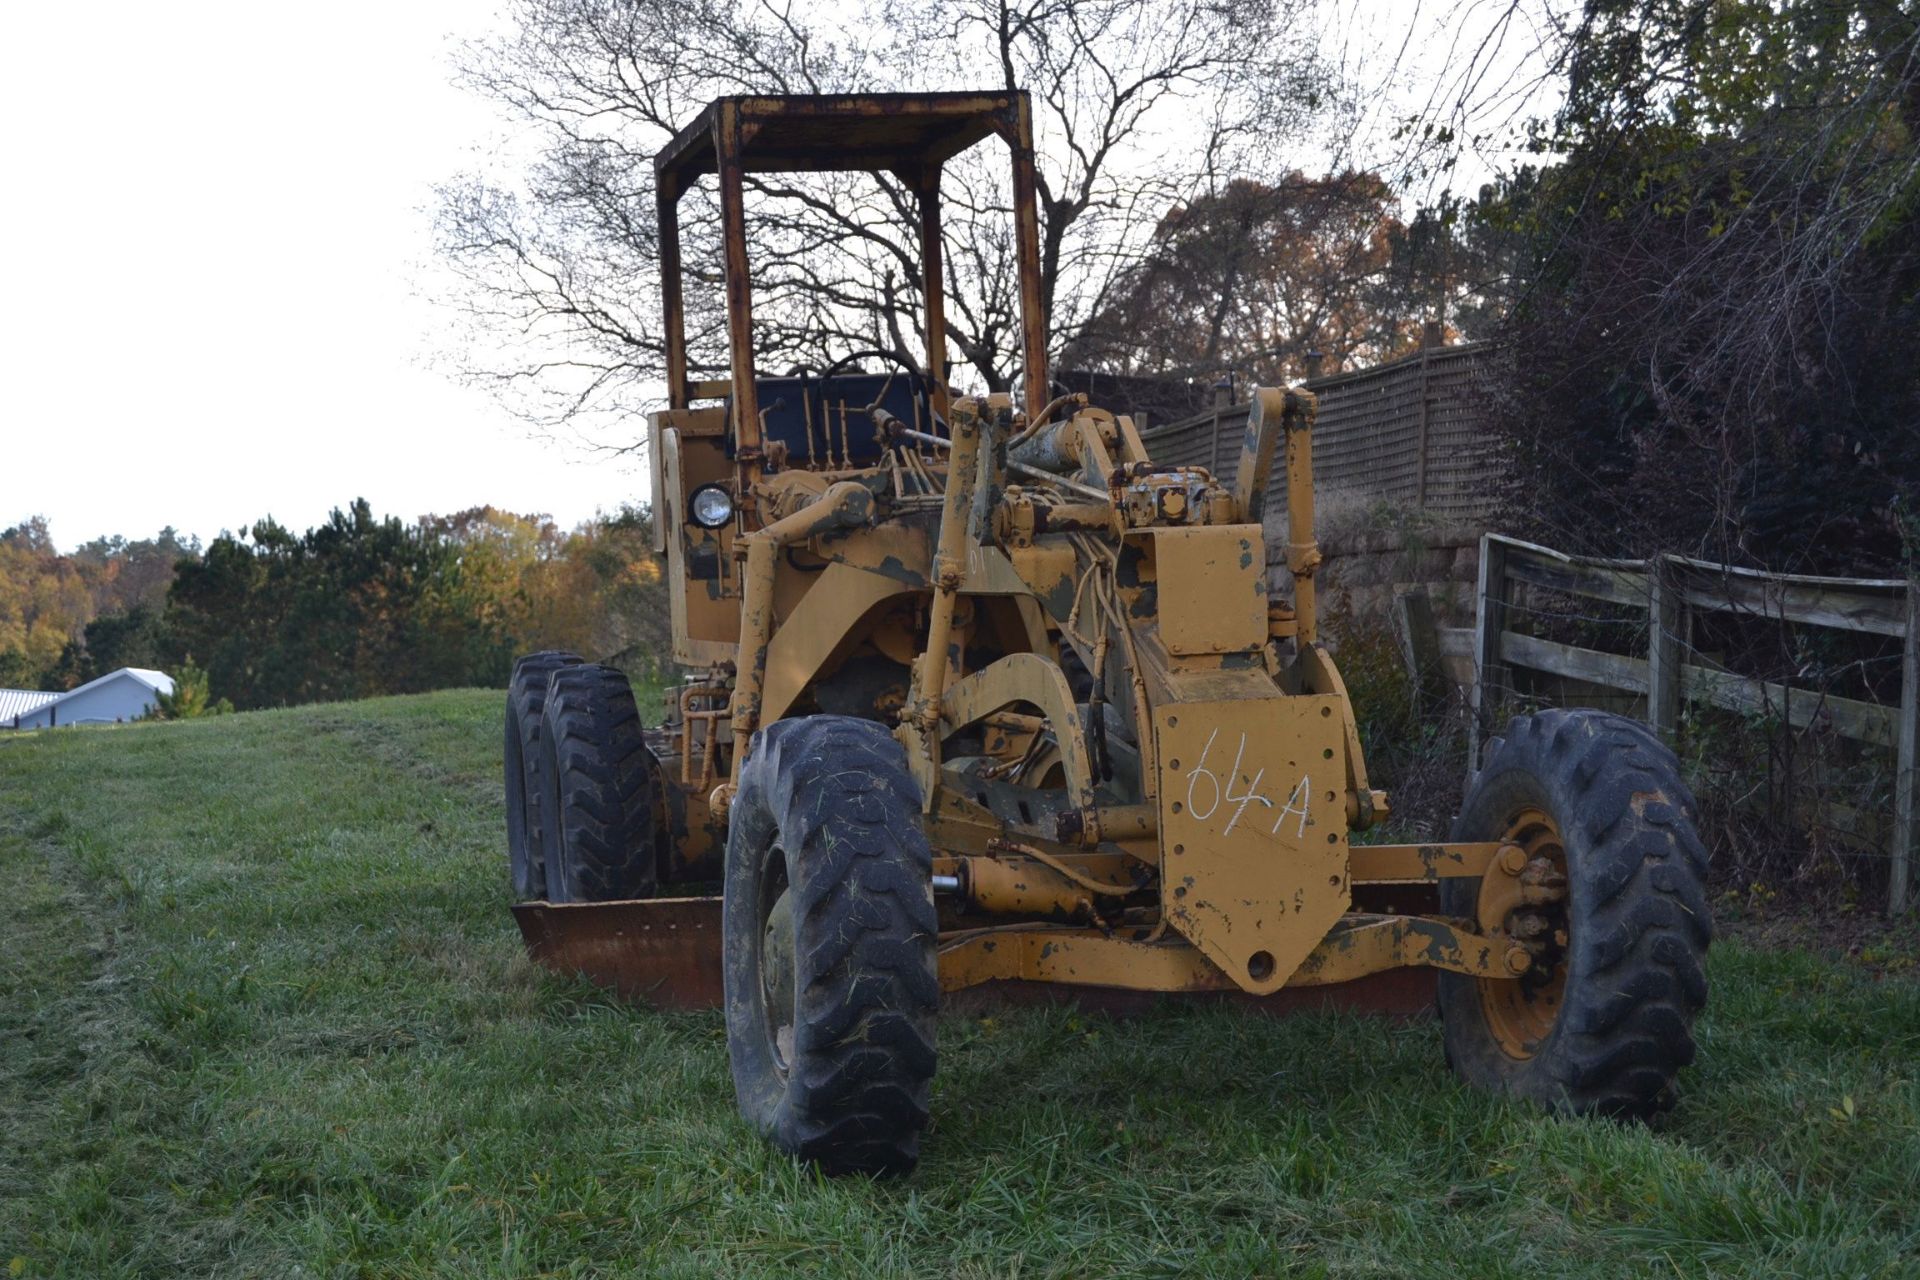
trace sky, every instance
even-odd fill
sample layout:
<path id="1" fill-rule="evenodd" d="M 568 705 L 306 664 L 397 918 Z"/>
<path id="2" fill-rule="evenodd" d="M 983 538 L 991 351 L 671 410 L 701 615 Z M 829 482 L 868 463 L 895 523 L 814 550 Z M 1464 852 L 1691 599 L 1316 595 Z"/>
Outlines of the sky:
<path id="1" fill-rule="evenodd" d="M 567 525 L 647 494 L 644 463 L 538 437 L 481 391 L 457 385 L 428 362 L 446 343 L 446 319 L 423 294 L 434 286 L 429 210 L 433 183 L 489 163 L 513 133 L 489 105 L 451 84 L 450 41 L 486 32 L 490 7 L 470 0 L 342 0 L 327 6 L 93 3 L 81 22 L 65 5 L 16 6 L 0 49 L 0 107 L 8 177 L 0 202 L 0 242 L 9 252 L 0 340 L 0 527 L 44 515 L 63 550 L 100 535 L 149 536 L 167 524 L 205 539 L 268 515 L 301 530 L 357 497 L 404 519 L 483 504 L 550 515 Z M 1416 0 L 1334 2 L 1326 31 L 1350 72 L 1399 86 L 1371 96 L 1370 129 L 1391 126 L 1382 104 L 1418 94 L 1452 53 L 1423 34 L 1438 18 Z M 1436 12 L 1483 12 L 1472 1 Z"/>
<path id="2" fill-rule="evenodd" d="M 7 180 L 0 201 L 0 240 L 11 256 L 0 328 L 0 527 L 43 514 L 63 550 L 100 534 L 148 535 L 169 524 L 207 538 L 269 514 L 299 530 L 361 495 L 379 512 L 411 517 L 483 504 L 551 514 L 568 524 L 643 494 L 645 469 L 539 441 L 487 397 L 426 366 L 444 319 L 416 290 L 430 274 L 430 185 L 470 165 L 500 130 L 491 108 L 450 84 L 446 35 L 473 31 L 486 6 L 433 0 L 339 0 L 329 6 L 94 4 L 78 12 L 55 4 L 14 8 L 0 55 Z"/>

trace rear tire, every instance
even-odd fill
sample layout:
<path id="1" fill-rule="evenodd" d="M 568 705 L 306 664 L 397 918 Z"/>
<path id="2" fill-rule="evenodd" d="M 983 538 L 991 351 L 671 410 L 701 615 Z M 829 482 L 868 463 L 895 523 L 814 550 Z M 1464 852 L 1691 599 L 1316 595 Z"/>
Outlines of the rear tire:
<path id="1" fill-rule="evenodd" d="M 557 903 L 615 901 L 650 896 L 657 886 L 662 810 L 659 768 L 645 741 L 628 678 L 615 668 L 585 663 L 553 671 L 546 695 L 540 743 L 545 790 L 540 812 L 548 898 Z"/>
<path id="2" fill-rule="evenodd" d="M 1690 1027 L 1708 997 L 1705 961 L 1712 928 L 1704 883 L 1707 855 L 1694 826 L 1695 806 L 1672 754 L 1644 725 L 1597 711 L 1547 711 L 1515 719 L 1492 745 L 1453 829 L 1456 841 L 1512 840 L 1565 875 L 1566 893 L 1561 902 L 1514 911 L 1531 913 L 1538 963 L 1518 980 L 1486 980 L 1445 972 L 1439 976 L 1439 1001 L 1448 1060 L 1460 1077 L 1475 1086 L 1524 1098 L 1559 1112 L 1645 1119 L 1673 1105 L 1676 1075 L 1696 1056 Z M 1447 879 L 1441 885 L 1445 914 L 1477 918 L 1481 880 Z"/>
<path id="3" fill-rule="evenodd" d="M 581 665 L 584 659 L 566 651 L 543 651 L 517 659 L 510 679 L 504 725 L 504 777 L 510 874 L 516 901 L 542 900 L 546 892 L 545 865 L 541 844 L 539 805 L 546 788 L 541 778 L 539 740 L 547 687 L 552 673 L 563 667 Z"/>
<path id="4" fill-rule="evenodd" d="M 904 752 L 883 725 L 824 714 L 777 722 L 757 735 L 730 813 L 723 923 L 728 1047 L 739 1107 L 746 1120 L 775 1146 L 831 1173 L 903 1174 L 916 1165 L 935 1064 L 937 922 L 931 887 L 931 853 L 923 830 L 917 789 L 906 769 Z"/>

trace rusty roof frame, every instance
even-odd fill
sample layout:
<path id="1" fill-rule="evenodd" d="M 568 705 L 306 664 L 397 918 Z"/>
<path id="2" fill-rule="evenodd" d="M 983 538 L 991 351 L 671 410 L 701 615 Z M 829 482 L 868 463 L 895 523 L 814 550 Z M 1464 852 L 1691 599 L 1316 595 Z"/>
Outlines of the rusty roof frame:
<path id="1" fill-rule="evenodd" d="M 719 172 L 723 116 L 731 115 L 740 133 L 740 156 L 745 172 L 893 171 L 914 182 L 928 166 L 937 166 L 1011 124 L 1024 93 L 1003 91 L 905 94 L 731 96 L 715 99 L 654 156 L 656 179 L 676 189 L 676 197 L 701 175 Z"/>
<path id="2" fill-rule="evenodd" d="M 912 188 L 919 205 L 923 288 L 926 301 L 926 362 L 937 412 L 944 414 L 950 395 L 946 380 L 943 253 L 939 184 L 945 163 L 991 135 L 1003 138 L 1011 153 L 1026 399 L 1030 409 L 1046 402 L 1049 388 L 1040 286 L 1039 232 L 1030 99 L 1025 90 L 907 94 L 726 96 L 714 100 L 659 151 L 654 159 L 669 405 L 683 411 L 695 395 L 712 396 L 718 384 L 693 385 L 688 376 L 678 203 L 699 177 L 711 173 L 719 178 L 729 343 L 733 433 L 742 494 L 748 493 L 761 465 L 761 438 L 751 338 L 751 273 L 744 239 L 744 175 L 768 172 L 889 172 Z"/>

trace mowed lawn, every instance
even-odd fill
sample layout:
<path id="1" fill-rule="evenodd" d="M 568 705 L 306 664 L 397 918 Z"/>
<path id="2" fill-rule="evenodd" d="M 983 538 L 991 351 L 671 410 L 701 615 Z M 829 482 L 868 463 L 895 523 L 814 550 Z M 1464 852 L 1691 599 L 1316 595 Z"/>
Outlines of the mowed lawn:
<path id="1" fill-rule="evenodd" d="M 498 772 L 500 694 L 474 691 L 187 722 L 0 737 L 0 1274 L 23 1277 L 656 1275 L 1215 1276 L 1920 1276 L 1920 985 L 1807 955 L 1718 946 L 1701 1056 L 1676 1115 L 1657 1130 L 1554 1119 L 1458 1089 L 1443 1065 L 1437 1027 L 1318 1015 L 1275 1021 L 1180 1005 L 1125 1022 L 1055 1008 L 947 1018 L 922 1170 L 901 1182 L 824 1181 L 760 1145 L 735 1117 L 718 1014 L 658 1016 L 530 967 L 508 912 Z"/>

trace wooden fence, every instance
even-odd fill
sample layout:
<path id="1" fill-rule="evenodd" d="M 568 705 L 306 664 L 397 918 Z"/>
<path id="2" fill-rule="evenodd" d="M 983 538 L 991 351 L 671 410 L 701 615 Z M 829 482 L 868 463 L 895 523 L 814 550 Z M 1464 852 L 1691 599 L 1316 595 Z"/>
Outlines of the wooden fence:
<path id="1" fill-rule="evenodd" d="M 1474 522 L 1490 513 L 1501 466 L 1483 425 L 1481 378 L 1496 348 L 1486 343 L 1430 348 L 1378 367 L 1309 381 L 1320 402 L 1314 441 L 1316 489 L 1328 497 L 1339 494 L 1424 512 L 1448 522 Z M 1241 402 L 1141 433 L 1156 462 L 1205 466 L 1225 484 L 1233 481 L 1248 408 Z M 1275 467 L 1266 509 L 1276 517 L 1285 511 L 1285 468 Z"/>
<path id="2" fill-rule="evenodd" d="M 1895 761 L 1894 814 L 1886 851 L 1890 857 L 1888 909 L 1896 914 L 1907 907 L 1916 837 L 1916 755 L 1920 753 L 1920 588 L 1905 580 L 1868 580 L 1771 574 L 1676 556 L 1644 561 L 1579 558 L 1492 533 L 1481 539 L 1468 768 L 1478 770 L 1484 730 L 1498 689 L 1510 687 L 1509 668 L 1527 668 L 1644 697 L 1645 718 L 1671 742 L 1683 702 L 1690 701 L 1745 712 L 1777 711 L 1796 729 L 1819 723 L 1843 738 L 1893 750 Z M 1850 699 L 1743 676 L 1698 658 L 1691 648 L 1692 618 L 1702 612 L 1742 614 L 1804 625 L 1894 637 L 1902 640 L 1901 694 L 1898 706 Z M 1590 650 L 1518 632 L 1509 627 L 1518 591 L 1531 588 L 1645 611 L 1645 657 Z"/>

